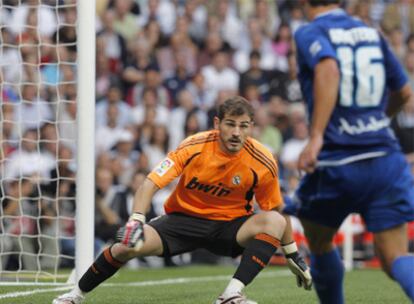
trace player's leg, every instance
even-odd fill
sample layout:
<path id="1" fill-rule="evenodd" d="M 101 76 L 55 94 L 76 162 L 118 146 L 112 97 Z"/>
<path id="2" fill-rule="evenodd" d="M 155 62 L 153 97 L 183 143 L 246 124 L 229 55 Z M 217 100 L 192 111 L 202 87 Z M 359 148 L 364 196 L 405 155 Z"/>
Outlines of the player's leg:
<path id="1" fill-rule="evenodd" d="M 408 248 L 407 225 L 403 224 L 374 234 L 374 244 L 377 255 L 379 258 L 383 269 L 390 277 L 398 282 L 410 299 L 414 302 L 414 256 L 408 254 Z"/>
<path id="2" fill-rule="evenodd" d="M 129 248 L 120 243 L 116 243 L 106 249 L 101 253 L 90 267 L 81 278 L 78 283 L 72 291 L 57 298 L 53 302 L 53 304 L 78 304 L 82 302 L 86 293 L 89 292 L 118 271 L 126 262 L 135 257 L 154 255 L 161 255 L 163 251 L 163 244 L 159 235 L 154 228 L 148 225 L 144 225 L 145 241 L 142 247 L 138 251 L 134 248 Z"/>
<path id="3" fill-rule="evenodd" d="M 286 225 L 286 221 L 282 215 L 275 211 L 267 211 L 251 216 L 248 220 L 244 222 L 238 230 L 236 236 L 236 241 L 240 246 L 245 248 L 243 251 L 241 261 L 234 275 L 225 290 L 216 303 L 220 303 L 228 301 L 232 298 L 243 297 L 241 294 L 242 289 L 251 282 L 268 263 L 271 257 L 276 251 L 285 230 Z M 254 303 L 256 302 L 246 300 L 239 303 Z"/>
<path id="4" fill-rule="evenodd" d="M 311 221 L 302 218 L 301 221 L 305 231 L 305 235 L 308 240 L 311 253 L 311 263 L 310 267 L 315 289 L 318 295 L 321 304 L 339 304 L 344 303 L 343 285 L 344 271 L 343 265 L 338 251 L 333 244 L 333 238 L 337 230 L 337 229 L 322 225 L 317 224 Z"/>
<path id="5" fill-rule="evenodd" d="M 414 302 L 414 256 L 408 255 L 408 243 L 406 223 L 414 220 L 414 181 L 403 153 L 394 153 L 377 159 L 373 160 L 372 176 L 376 177 L 374 185 L 376 187 L 371 191 L 375 193 L 370 202 L 368 207 L 361 214 L 367 226 L 368 230 L 374 233 L 374 245 L 384 271 L 400 285 L 411 300 Z"/>

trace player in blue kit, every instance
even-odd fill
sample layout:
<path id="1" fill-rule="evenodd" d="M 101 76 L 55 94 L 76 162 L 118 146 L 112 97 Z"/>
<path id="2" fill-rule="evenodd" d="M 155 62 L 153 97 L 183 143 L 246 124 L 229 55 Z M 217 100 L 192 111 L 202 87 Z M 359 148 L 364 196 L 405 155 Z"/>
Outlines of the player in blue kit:
<path id="1" fill-rule="evenodd" d="M 301 182 L 293 201 L 309 242 L 311 253 L 311 269 L 315 287 L 321 303 L 340 304 L 345 302 L 342 287 L 344 272 L 340 257 L 332 242 L 333 237 L 348 213 L 359 213 L 365 221 L 368 230 L 374 233 L 375 249 L 384 271 L 399 284 L 410 299 L 414 302 L 414 256 L 408 255 L 407 222 L 414 220 L 414 183 L 407 163 L 389 126 L 390 118 L 412 99 L 412 93 L 401 66 L 378 31 L 369 27 L 359 20 L 350 16 L 340 8 L 340 0 L 308 0 L 307 7 L 311 23 L 298 29 L 295 35 L 301 87 L 310 113 L 310 140 L 300 155 L 298 166 L 307 173 Z"/>

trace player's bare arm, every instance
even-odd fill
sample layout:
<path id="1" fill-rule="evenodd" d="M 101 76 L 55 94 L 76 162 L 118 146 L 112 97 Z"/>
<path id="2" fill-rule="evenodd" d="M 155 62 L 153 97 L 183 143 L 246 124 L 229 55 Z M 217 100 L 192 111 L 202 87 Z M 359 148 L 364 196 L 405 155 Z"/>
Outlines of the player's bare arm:
<path id="1" fill-rule="evenodd" d="M 149 209 L 153 197 L 156 191 L 159 189 L 150 179 L 146 178 L 144 182 L 138 189 L 134 197 L 133 212 L 130 217 L 127 223 L 123 227 L 119 229 L 118 233 L 117 238 L 120 242 L 122 244 L 137 251 L 144 245 L 145 238 L 144 231 L 144 225 L 146 221 L 145 215 Z"/>
<path id="2" fill-rule="evenodd" d="M 145 214 L 149 211 L 152 199 L 155 193 L 159 190 L 158 186 L 154 184 L 154 182 L 147 178 L 146 178 L 144 182 L 138 189 L 134 197 L 133 209 L 133 213 L 138 213 Z"/>
<path id="3" fill-rule="evenodd" d="M 413 104 L 414 106 L 414 96 L 411 88 L 409 84 L 407 83 L 399 90 L 391 93 L 388 105 L 386 112 L 387 116 L 392 117 L 398 113 L 404 106 L 408 104 Z"/>
<path id="4" fill-rule="evenodd" d="M 311 120 L 310 135 L 309 143 L 306 145 L 299 158 L 298 168 L 309 173 L 314 172 L 317 161 L 317 157 L 323 144 L 323 135 L 332 113 L 336 103 L 338 94 L 340 76 L 337 62 L 332 58 L 326 58 L 316 65 L 315 69 L 314 92 L 314 109 Z"/>

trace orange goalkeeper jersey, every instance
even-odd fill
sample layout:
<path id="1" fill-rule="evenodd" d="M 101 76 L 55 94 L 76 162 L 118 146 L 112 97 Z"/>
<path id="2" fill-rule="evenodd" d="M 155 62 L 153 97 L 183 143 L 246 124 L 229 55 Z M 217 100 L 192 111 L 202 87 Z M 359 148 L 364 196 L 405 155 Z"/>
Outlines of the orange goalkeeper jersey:
<path id="1" fill-rule="evenodd" d="M 177 186 L 165 203 L 165 213 L 179 212 L 207 219 L 228 221 L 241 216 L 247 215 L 253 212 L 254 197 L 262 210 L 269 210 L 275 208 L 283 203 L 277 176 L 277 165 L 270 151 L 257 141 L 249 137 L 241 151 L 234 155 L 229 155 L 220 150 L 218 139 L 218 131 L 214 130 L 196 134 L 184 140 L 178 148 L 167 156 L 148 176 L 159 188 L 164 187 L 177 177 L 181 176 Z"/>

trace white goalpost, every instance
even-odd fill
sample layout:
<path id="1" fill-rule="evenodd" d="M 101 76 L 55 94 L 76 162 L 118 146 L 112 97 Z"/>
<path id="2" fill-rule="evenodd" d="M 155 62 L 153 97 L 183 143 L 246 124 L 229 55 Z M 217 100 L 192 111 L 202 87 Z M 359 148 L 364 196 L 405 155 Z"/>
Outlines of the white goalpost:
<path id="1" fill-rule="evenodd" d="M 41 285 L 50 284 L 55 285 L 73 282 L 84 272 L 93 260 L 94 250 L 94 198 L 95 180 L 94 176 L 95 160 L 94 150 L 95 108 L 95 0 L 82 1 L 78 0 L 2 0 L 0 4 L 0 285 L 31 284 Z M 76 268 L 70 276 L 70 268 Z"/>
<path id="2" fill-rule="evenodd" d="M 94 240 L 95 180 L 94 172 L 95 164 L 94 156 L 95 108 L 95 0 L 78 1 L 78 97 L 79 103 L 77 116 L 78 128 L 78 153 L 77 192 L 76 201 L 78 202 L 76 210 L 76 226 L 78 232 L 76 236 L 76 250 L 75 254 L 76 260 L 75 264 L 76 274 L 76 279 L 79 279 L 93 261 Z"/>

